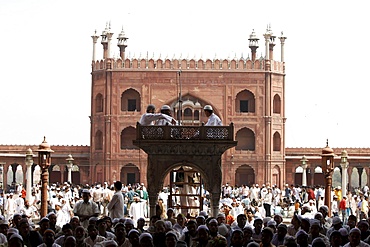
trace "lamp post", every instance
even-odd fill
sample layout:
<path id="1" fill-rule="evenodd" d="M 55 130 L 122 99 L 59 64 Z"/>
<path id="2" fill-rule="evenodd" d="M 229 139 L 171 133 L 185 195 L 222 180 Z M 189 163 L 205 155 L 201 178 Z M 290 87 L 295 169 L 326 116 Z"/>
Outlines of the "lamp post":
<path id="1" fill-rule="evenodd" d="M 32 186 L 32 173 L 33 157 L 33 153 L 31 149 L 29 147 L 26 152 L 26 156 L 25 161 L 27 169 L 27 173 L 26 174 L 27 178 L 26 189 L 26 200 L 29 201 L 31 200 Z"/>
<path id="2" fill-rule="evenodd" d="M 331 217 L 331 195 L 332 177 L 334 169 L 334 157 L 335 155 L 333 149 L 328 146 L 328 141 L 327 139 L 326 147 L 322 149 L 322 156 L 321 154 L 322 160 L 322 167 L 325 177 L 325 204 L 328 208 L 329 209 L 328 216 Z"/>
<path id="3" fill-rule="evenodd" d="M 307 164 L 308 160 L 304 154 L 301 160 L 300 159 L 301 163 L 301 167 L 303 168 L 302 181 L 302 186 L 307 186 L 307 166 L 308 166 Z"/>
<path id="4" fill-rule="evenodd" d="M 347 151 L 345 150 L 344 149 L 341 153 L 341 160 L 340 164 L 342 169 L 342 194 L 344 197 L 347 193 L 347 170 L 349 166 L 348 157 Z"/>
<path id="5" fill-rule="evenodd" d="M 67 161 L 67 165 L 68 175 L 67 181 L 71 184 L 72 184 L 72 176 L 71 171 L 72 173 L 73 162 L 74 160 L 71 154 L 69 154 L 66 160 Z"/>
<path id="6" fill-rule="evenodd" d="M 47 209 L 48 207 L 47 198 L 48 200 L 48 192 L 47 188 L 49 180 L 49 176 L 48 169 L 50 167 L 51 163 L 51 153 L 55 151 L 51 150 L 50 146 L 46 141 L 46 140 L 45 136 L 43 142 L 39 145 L 39 149 L 37 150 L 38 154 L 38 159 L 39 165 L 41 168 L 41 183 L 42 181 L 41 188 L 41 218 L 46 216 L 48 211 Z"/>

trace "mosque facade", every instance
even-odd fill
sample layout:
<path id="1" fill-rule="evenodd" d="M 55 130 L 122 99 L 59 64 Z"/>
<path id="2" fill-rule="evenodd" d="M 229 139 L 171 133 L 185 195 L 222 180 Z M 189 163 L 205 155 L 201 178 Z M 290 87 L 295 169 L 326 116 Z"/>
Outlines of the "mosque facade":
<path id="1" fill-rule="evenodd" d="M 93 34 L 93 53 L 91 77 L 91 125 L 90 146 L 53 146 L 52 163 L 50 170 L 50 182 L 64 181 L 67 176 L 66 159 L 70 153 L 73 158 L 72 182 L 84 184 L 110 182 L 120 180 L 125 184 L 147 182 L 147 154 L 132 143 L 136 138 L 136 125 L 148 104 L 154 104 L 159 110 L 162 105 L 169 105 L 173 111 L 173 116 L 179 120 L 182 125 L 198 126 L 207 121 L 202 107 L 210 104 L 225 126 L 233 123 L 237 146 L 226 151 L 222 157 L 222 182 L 234 185 L 250 185 L 254 183 L 276 185 L 281 188 L 286 184 L 302 184 L 302 174 L 307 175 L 307 185 L 320 185 L 323 181 L 320 159 L 321 148 L 285 148 L 285 124 L 287 120 L 285 112 L 285 72 L 284 49 L 286 38 L 282 35 L 277 38 L 269 27 L 259 39 L 254 30 L 250 35 L 245 52 L 252 56 L 230 59 L 163 59 L 126 57 L 128 40 L 123 31 L 116 36 L 120 57 L 112 57 L 113 32 L 107 27 L 101 35 Z M 0 145 L 0 159 L 2 184 L 25 183 L 26 175 L 25 153 L 28 148 L 35 151 L 38 146 Z M 349 164 L 349 182 L 352 176 L 360 178 L 358 187 L 367 182 L 369 174 L 370 149 L 347 148 Z M 308 157 L 308 165 L 303 174 L 302 156 Z M 338 165 L 340 173 L 340 154 L 344 148 L 334 148 L 338 156 Z M 100 46 L 103 52 L 103 58 L 96 58 L 96 52 Z M 33 177 L 38 177 L 36 161 L 32 171 Z M 262 55 L 258 57 L 257 52 L 261 42 Z M 279 53 L 273 52 L 277 46 Z M 102 46 L 98 45 L 99 40 Z"/>

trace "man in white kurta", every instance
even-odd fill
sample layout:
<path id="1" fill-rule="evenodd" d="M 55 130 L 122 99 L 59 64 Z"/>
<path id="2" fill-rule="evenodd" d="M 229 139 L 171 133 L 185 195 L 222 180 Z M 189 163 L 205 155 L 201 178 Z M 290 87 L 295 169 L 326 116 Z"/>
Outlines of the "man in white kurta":
<path id="1" fill-rule="evenodd" d="M 123 194 L 121 191 L 122 187 L 122 183 L 120 181 L 116 181 L 114 184 L 114 188 L 115 192 L 110 202 L 108 203 L 107 208 L 109 212 L 109 215 L 112 219 L 117 218 L 124 218 L 124 199 Z"/>
<path id="2" fill-rule="evenodd" d="M 73 211 L 74 215 L 79 217 L 82 226 L 86 229 L 89 224 L 89 218 L 95 216 L 93 217 L 98 217 L 100 213 L 100 211 L 98 208 L 97 204 L 91 200 L 90 199 L 90 192 L 88 189 L 84 189 L 83 188 L 82 195 L 83 200 L 78 201 L 75 205 Z"/>
<path id="3" fill-rule="evenodd" d="M 222 122 L 220 118 L 215 114 L 214 115 L 212 106 L 208 105 L 207 104 L 204 108 L 205 115 L 208 117 L 208 120 L 206 124 L 204 125 L 209 126 L 222 126 Z"/>
<path id="4" fill-rule="evenodd" d="M 140 199 L 140 197 L 135 196 L 134 198 L 134 202 L 132 203 L 131 204 L 129 212 L 129 216 L 133 219 L 134 223 L 134 227 L 137 227 L 137 220 L 142 217 L 144 217 L 144 209 L 142 203 Z"/>
<path id="5" fill-rule="evenodd" d="M 147 106 L 147 110 L 145 114 L 143 114 L 139 122 L 142 125 L 153 125 L 154 123 L 154 121 L 161 119 L 166 119 L 166 120 L 174 125 L 176 124 L 176 121 L 171 117 L 165 114 L 159 113 L 155 113 L 155 106 L 151 104 Z"/>
<path id="6" fill-rule="evenodd" d="M 14 200 L 13 197 L 13 193 L 10 193 L 8 198 L 5 200 L 4 213 L 5 217 L 6 215 L 6 220 L 11 219 L 14 214 L 16 209 L 16 205 Z"/>

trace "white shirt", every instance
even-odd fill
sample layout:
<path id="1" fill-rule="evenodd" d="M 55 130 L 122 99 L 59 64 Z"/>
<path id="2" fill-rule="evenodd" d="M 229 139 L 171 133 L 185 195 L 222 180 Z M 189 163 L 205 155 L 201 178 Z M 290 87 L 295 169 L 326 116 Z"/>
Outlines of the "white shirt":
<path id="1" fill-rule="evenodd" d="M 109 211 L 109 215 L 112 219 L 117 218 L 124 218 L 124 200 L 123 195 L 121 191 L 117 191 L 113 196 L 111 201 L 108 203 L 107 208 Z"/>
<path id="2" fill-rule="evenodd" d="M 165 119 L 170 122 L 172 121 L 172 117 L 169 116 L 165 114 L 159 113 L 146 113 L 142 115 L 140 121 L 138 122 L 142 125 L 146 125 L 145 126 L 149 125 L 153 125 L 153 121 L 160 119 Z"/>
<path id="3" fill-rule="evenodd" d="M 209 117 L 209 118 L 206 124 L 204 125 L 207 126 L 222 126 L 222 122 L 221 120 L 216 114 L 212 113 Z"/>

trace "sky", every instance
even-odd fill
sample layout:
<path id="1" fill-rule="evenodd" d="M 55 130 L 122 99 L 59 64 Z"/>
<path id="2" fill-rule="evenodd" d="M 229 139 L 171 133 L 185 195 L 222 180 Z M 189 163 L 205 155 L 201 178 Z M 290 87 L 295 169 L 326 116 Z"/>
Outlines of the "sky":
<path id="1" fill-rule="evenodd" d="M 331 148 L 370 147 L 368 96 L 370 85 L 368 74 L 370 53 L 368 23 L 368 8 L 370 4 L 365 1 L 282 1 L 270 0 L 260 1 L 238 0 L 234 1 L 202 0 L 175 1 L 125 0 L 90 1 L 22 0 L 0 0 L 0 91 L 1 95 L 0 112 L 0 144 L 13 144 L 32 145 L 41 143 L 44 136 L 50 145 L 89 145 L 90 125 L 89 118 L 90 112 L 92 37 L 96 29 L 99 36 L 109 21 L 113 32 L 112 55 L 118 57 L 117 36 L 122 29 L 129 38 L 126 54 L 131 57 L 178 58 L 246 58 L 250 53 L 247 40 L 253 29 L 260 40 L 257 56 L 265 55 L 263 36 L 269 24 L 275 36 L 279 37 L 282 30 L 287 38 L 285 46 L 286 78 L 286 147 L 325 147 L 327 138 Z M 280 60 L 279 41 L 277 39 L 274 56 L 275 60 Z M 97 58 L 102 59 L 100 40 L 97 45 Z"/>

